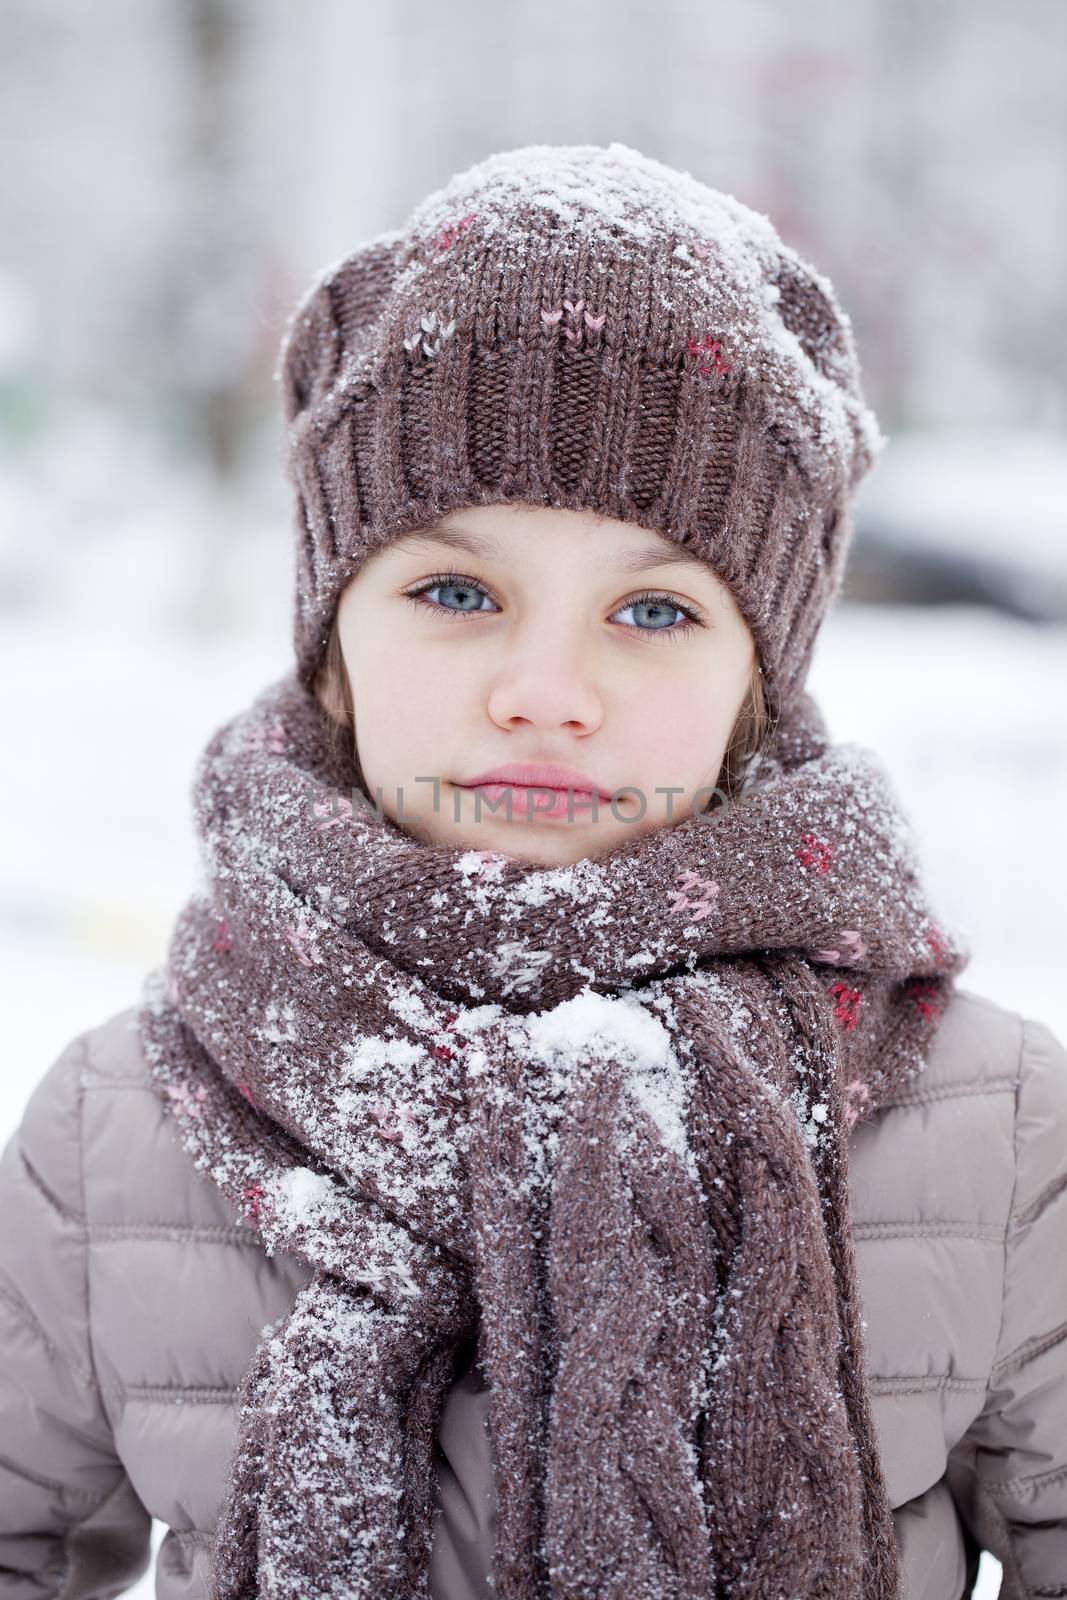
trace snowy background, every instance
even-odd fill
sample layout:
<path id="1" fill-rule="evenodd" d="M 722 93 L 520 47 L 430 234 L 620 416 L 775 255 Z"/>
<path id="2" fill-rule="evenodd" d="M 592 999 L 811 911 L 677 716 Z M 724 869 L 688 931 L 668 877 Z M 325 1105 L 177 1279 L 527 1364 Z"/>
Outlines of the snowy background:
<path id="1" fill-rule="evenodd" d="M 740 196 L 831 277 L 855 324 L 868 396 L 892 442 L 863 488 L 846 596 L 826 623 L 811 679 L 835 734 L 879 749 L 912 815 L 932 894 L 975 951 L 963 983 L 1067 1035 L 1063 931 L 1067 797 L 1067 186 L 1065 179 L 1067 9 L 1057 0 L 818 0 L 799 8 L 783 0 L 512 4 L 253 0 L 7 0 L 0 36 L 0 672 L 2 679 L 0 950 L 8 1067 L 0 1086 L 0 1143 L 14 1128 L 34 1084 L 73 1035 L 133 1001 L 190 887 L 196 862 L 188 803 L 192 766 L 210 732 L 289 665 L 291 549 L 273 366 L 286 313 L 314 274 L 357 242 L 399 222 L 419 196 L 471 161 L 521 143 L 620 139 Z M 985 1557 L 979 1595 L 996 1595 L 1000 1568 Z"/>

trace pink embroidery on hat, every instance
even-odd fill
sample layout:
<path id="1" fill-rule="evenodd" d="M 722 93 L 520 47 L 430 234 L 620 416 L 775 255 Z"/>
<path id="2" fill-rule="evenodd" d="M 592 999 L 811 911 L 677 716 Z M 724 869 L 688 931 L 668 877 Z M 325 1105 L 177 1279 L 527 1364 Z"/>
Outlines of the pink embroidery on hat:
<path id="1" fill-rule="evenodd" d="M 255 1100 L 247 1083 L 243 1080 L 238 1080 L 236 1084 L 238 1091 L 246 1100 L 251 1105 L 258 1110 L 259 1108 Z"/>
<path id="2" fill-rule="evenodd" d="M 217 952 L 228 952 L 233 946 L 233 937 L 228 923 L 225 918 L 216 918 L 216 931 L 212 946 L 213 950 Z"/>
<path id="3" fill-rule="evenodd" d="M 732 371 L 732 364 L 723 360 L 721 340 L 712 338 L 710 334 L 706 334 L 702 340 L 694 340 L 691 336 L 687 341 L 687 350 L 689 354 L 699 357 L 698 370 L 702 377 L 707 377 L 714 373 L 723 376 Z M 704 363 L 710 360 L 710 365 Z"/>
<path id="4" fill-rule="evenodd" d="M 858 1014 L 862 999 L 861 991 L 851 988 L 841 980 L 827 986 L 829 993 L 835 997 L 834 1018 L 846 1031 L 854 1027 L 858 1020 Z"/>
<path id="5" fill-rule="evenodd" d="M 832 847 L 813 833 L 805 833 L 801 838 L 801 845 L 794 853 L 805 868 L 814 865 L 818 874 L 827 873 L 832 856 Z"/>
<path id="6" fill-rule="evenodd" d="M 866 947 L 858 930 L 846 929 L 837 934 L 838 946 L 811 951 L 811 958 L 817 962 L 833 964 L 859 964 L 866 954 Z"/>
<path id="7" fill-rule="evenodd" d="M 442 344 L 455 332 L 456 322 L 454 318 L 446 324 L 439 320 L 436 312 L 432 311 L 421 317 L 419 327 L 414 334 L 403 340 L 404 348 L 413 351 L 417 348 L 421 339 L 423 352 L 429 357 L 436 357 Z M 436 339 L 430 337 L 436 332 Z"/>
<path id="8" fill-rule="evenodd" d="M 935 966 L 941 970 L 947 964 L 947 953 L 939 929 L 933 928 L 926 936 L 926 941 L 932 952 Z"/>
<path id="9" fill-rule="evenodd" d="M 668 890 L 670 901 L 669 910 L 677 914 L 686 913 L 695 921 L 704 920 L 715 908 L 715 903 L 720 891 L 716 881 L 702 877 L 696 871 L 688 870 L 676 875 L 674 882 L 681 888 Z"/>
<path id="10" fill-rule="evenodd" d="M 469 212 L 453 223 L 449 224 L 442 228 L 432 241 L 431 247 L 439 253 L 449 248 L 455 241 L 476 219 L 477 213 Z"/>
<path id="11" fill-rule="evenodd" d="M 561 305 L 550 310 L 545 309 L 540 312 L 541 319 L 546 331 L 550 331 L 560 322 L 565 310 L 568 315 L 568 323 L 563 330 L 566 338 L 573 344 L 577 345 L 584 342 L 586 329 L 597 332 L 603 327 L 606 320 L 606 312 L 596 315 L 587 309 L 584 297 L 572 302 L 565 298 Z"/>

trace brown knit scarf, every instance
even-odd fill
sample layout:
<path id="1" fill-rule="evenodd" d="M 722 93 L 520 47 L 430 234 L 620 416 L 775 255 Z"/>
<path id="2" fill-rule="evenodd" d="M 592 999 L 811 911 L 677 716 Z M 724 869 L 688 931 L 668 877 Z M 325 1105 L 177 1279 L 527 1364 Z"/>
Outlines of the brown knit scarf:
<path id="1" fill-rule="evenodd" d="M 731 805 L 628 839 L 607 855 L 552 869 L 491 852 L 431 846 L 401 830 L 352 788 L 314 697 L 287 675 L 213 735 L 198 766 L 194 793 L 206 881 L 178 916 L 167 965 L 148 976 L 138 1020 L 148 1062 L 186 1148 L 265 1241 L 315 1268 L 288 1315 L 266 1330 L 241 1388 L 231 1481 L 213 1549 L 212 1595 L 221 1600 L 424 1597 L 433 1524 L 435 1428 L 464 1343 L 474 1338 L 490 1384 L 499 1522 L 494 1579 L 498 1600 L 717 1600 L 720 1596 L 887 1600 L 899 1594 L 898 1558 L 867 1388 L 847 1189 L 848 1131 L 916 1075 L 966 952 L 930 919 L 908 828 L 880 763 L 862 747 L 830 744 L 815 701 L 803 694 L 782 722 L 758 777 Z"/>

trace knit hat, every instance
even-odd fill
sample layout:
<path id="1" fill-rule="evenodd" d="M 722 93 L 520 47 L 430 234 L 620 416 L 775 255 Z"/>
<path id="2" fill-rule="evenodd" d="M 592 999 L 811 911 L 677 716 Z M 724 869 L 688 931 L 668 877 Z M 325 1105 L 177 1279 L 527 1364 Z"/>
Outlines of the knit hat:
<path id="1" fill-rule="evenodd" d="M 608 145 L 530 146 L 488 156 L 421 200 L 404 227 L 371 238 L 318 276 L 286 328 L 279 371 L 289 432 L 287 469 L 296 494 L 297 582 L 294 639 L 299 680 L 311 687 L 345 585 L 376 548 L 459 507 L 516 502 L 591 511 L 653 529 L 709 560 L 730 589 L 755 638 L 772 717 L 802 689 L 821 619 L 840 586 L 852 529 L 851 496 L 886 441 L 864 400 L 852 329 L 829 281 L 782 242 L 766 215 L 615 140 Z"/>

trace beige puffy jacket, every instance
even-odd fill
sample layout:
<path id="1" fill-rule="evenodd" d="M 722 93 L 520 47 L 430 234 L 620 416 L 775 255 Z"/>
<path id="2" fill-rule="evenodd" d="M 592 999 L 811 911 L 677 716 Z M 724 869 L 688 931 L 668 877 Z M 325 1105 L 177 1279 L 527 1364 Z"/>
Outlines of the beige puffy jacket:
<path id="1" fill-rule="evenodd" d="M 234 1423 L 234 1394 L 265 1324 L 284 1314 L 311 1271 L 296 1257 L 268 1257 L 259 1241 L 182 1151 L 145 1074 L 131 1007 L 74 1039 L 42 1078 L 0 1160 L 0 1595 L 7 1600 L 99 1600 L 121 1593 L 147 1569 L 152 1516 L 167 1524 L 155 1575 L 159 1600 L 201 1600 L 206 1593 L 207 1542 L 221 1503 Z M 855 1240 L 877 1427 L 902 1555 L 907 1600 L 959 1600 L 970 1592 L 982 1547 L 1004 1563 L 1003 1600 L 1067 1598 L 1067 1054 L 1047 1028 L 964 990 L 947 1007 L 924 1074 L 908 1094 L 852 1131 L 850 1173 Z M 486 1595 L 494 1532 L 493 1463 L 485 1382 L 465 1353 L 439 1429 L 438 1502 L 430 1593 L 437 1600 Z"/>

